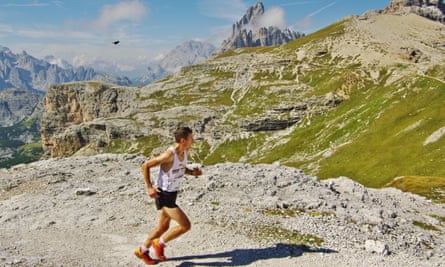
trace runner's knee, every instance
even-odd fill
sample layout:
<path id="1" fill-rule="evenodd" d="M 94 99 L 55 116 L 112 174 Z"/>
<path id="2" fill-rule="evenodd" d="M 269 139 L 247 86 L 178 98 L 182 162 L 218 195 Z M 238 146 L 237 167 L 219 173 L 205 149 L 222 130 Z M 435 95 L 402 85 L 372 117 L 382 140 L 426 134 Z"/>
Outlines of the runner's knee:
<path id="1" fill-rule="evenodd" d="M 187 222 L 182 225 L 181 226 L 182 230 L 184 233 L 189 231 L 191 228 L 191 223 L 189 222 Z"/>

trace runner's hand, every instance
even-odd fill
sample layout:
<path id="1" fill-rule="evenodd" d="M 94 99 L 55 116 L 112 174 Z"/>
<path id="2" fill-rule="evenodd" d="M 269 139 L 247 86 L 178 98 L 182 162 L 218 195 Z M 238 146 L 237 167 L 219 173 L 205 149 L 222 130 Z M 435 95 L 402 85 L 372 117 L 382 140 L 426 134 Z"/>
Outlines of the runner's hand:
<path id="1" fill-rule="evenodd" d="M 191 171 L 191 175 L 195 176 L 199 176 L 202 175 L 202 170 L 199 168 L 195 168 Z"/>
<path id="2" fill-rule="evenodd" d="M 153 187 L 149 188 L 148 189 L 148 193 L 149 197 L 154 198 L 159 198 L 158 192 L 160 192 L 157 188 Z"/>

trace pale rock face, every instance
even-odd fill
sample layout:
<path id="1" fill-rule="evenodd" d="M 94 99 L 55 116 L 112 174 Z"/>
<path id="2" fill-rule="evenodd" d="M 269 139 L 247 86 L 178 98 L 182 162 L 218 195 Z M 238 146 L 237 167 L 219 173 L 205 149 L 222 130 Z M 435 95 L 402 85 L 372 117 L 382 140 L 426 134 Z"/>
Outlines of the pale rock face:
<path id="1" fill-rule="evenodd" d="M 392 0 L 389 6 L 385 8 L 384 13 L 414 13 L 421 16 L 444 23 L 445 21 L 445 3 L 441 0 Z"/>
<path id="2" fill-rule="evenodd" d="M 295 32 L 288 29 L 280 29 L 275 26 L 269 26 L 261 25 L 260 21 L 264 13 L 264 8 L 263 3 L 259 2 L 248 9 L 243 17 L 237 22 L 233 24 L 231 37 L 223 42 L 221 46 L 215 51 L 215 54 L 220 54 L 226 51 L 233 49 L 245 47 L 270 46 L 280 45 L 286 43 L 304 36 L 304 34 Z"/>
<path id="3" fill-rule="evenodd" d="M 100 118 L 106 118 L 114 116 L 127 116 L 126 112 L 134 102 L 135 94 L 136 90 L 122 90 L 121 88 L 95 82 L 88 83 L 78 83 L 58 85 L 53 86 L 48 90 L 43 102 L 44 102 L 45 112 L 42 117 L 41 122 L 42 148 L 46 151 L 47 156 L 55 157 L 72 155 L 81 148 L 90 143 L 97 147 L 102 147 L 106 145 L 110 139 L 118 137 L 111 124 Z M 132 127 L 123 127 L 120 131 L 122 134 L 127 129 L 131 131 Z"/>

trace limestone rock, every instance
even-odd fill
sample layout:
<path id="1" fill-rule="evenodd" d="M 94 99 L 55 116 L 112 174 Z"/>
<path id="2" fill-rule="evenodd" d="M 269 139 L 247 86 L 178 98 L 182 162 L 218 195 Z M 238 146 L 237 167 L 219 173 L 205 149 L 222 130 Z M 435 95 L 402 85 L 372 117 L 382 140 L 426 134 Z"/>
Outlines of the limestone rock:
<path id="1" fill-rule="evenodd" d="M 383 255 L 387 255 L 389 254 L 389 250 L 387 244 L 384 243 L 379 241 L 373 240 L 367 240 L 365 243 L 365 250 L 371 253 L 375 253 Z"/>
<path id="2" fill-rule="evenodd" d="M 384 13 L 394 13 L 398 14 L 403 13 L 414 13 L 421 16 L 440 22 L 445 23 L 445 3 L 441 0 L 392 0 L 389 6 L 384 9 Z"/>
<path id="3" fill-rule="evenodd" d="M 215 54 L 220 54 L 232 49 L 246 47 L 269 46 L 274 46 L 284 44 L 304 36 L 304 34 L 295 32 L 288 29 L 279 29 L 278 27 L 269 25 L 264 25 L 260 22 L 261 18 L 264 14 L 264 7 L 262 3 L 258 2 L 247 10 L 244 16 L 237 22 L 233 24 L 231 37 L 225 40 L 224 40 L 222 44 L 215 52 Z"/>

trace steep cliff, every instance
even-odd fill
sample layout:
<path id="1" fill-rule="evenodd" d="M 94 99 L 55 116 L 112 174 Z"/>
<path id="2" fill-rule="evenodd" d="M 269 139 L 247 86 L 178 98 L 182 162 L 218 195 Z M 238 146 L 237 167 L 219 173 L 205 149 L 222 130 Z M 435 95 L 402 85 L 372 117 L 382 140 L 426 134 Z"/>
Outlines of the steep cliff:
<path id="1" fill-rule="evenodd" d="M 82 83 L 75 83 L 56 85 L 49 88 L 43 101 L 45 112 L 41 119 L 41 126 L 42 146 L 46 153 L 46 156 L 57 157 L 71 155 L 82 148 L 90 144 L 95 148 L 95 153 L 99 152 L 105 147 L 109 145 L 111 139 L 123 137 L 131 138 L 134 133 L 129 125 L 136 125 L 135 121 L 127 117 L 138 110 L 133 106 L 136 96 L 136 89 L 116 87 L 116 86 L 94 82 L 84 82 Z M 107 120 L 107 118 L 113 118 L 113 120 Z"/>

